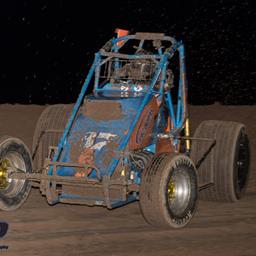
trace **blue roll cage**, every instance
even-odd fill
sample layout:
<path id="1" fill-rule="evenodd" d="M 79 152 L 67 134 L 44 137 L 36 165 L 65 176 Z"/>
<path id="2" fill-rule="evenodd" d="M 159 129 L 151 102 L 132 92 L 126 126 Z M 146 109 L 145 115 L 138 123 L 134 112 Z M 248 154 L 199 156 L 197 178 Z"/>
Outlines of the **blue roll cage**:
<path id="1" fill-rule="evenodd" d="M 123 142 L 118 146 L 118 151 L 123 151 L 127 146 L 132 134 L 144 108 L 150 99 L 152 95 L 159 94 L 165 98 L 169 112 L 170 118 L 173 125 L 172 129 L 170 131 L 170 135 L 174 137 L 177 136 L 179 131 L 184 128 L 185 122 L 188 117 L 187 106 L 187 87 L 186 76 L 185 59 L 184 46 L 182 41 L 177 42 L 174 38 L 155 33 L 137 33 L 135 34 L 112 39 L 98 52 L 95 54 L 95 58 L 83 85 L 81 91 L 74 107 L 70 118 L 59 142 L 57 150 L 53 158 L 52 163 L 56 162 L 60 157 L 62 151 L 65 145 L 67 138 L 77 114 L 85 96 L 93 76 L 95 72 L 94 92 L 95 91 L 103 90 L 99 88 L 99 74 L 101 65 L 106 62 L 104 58 L 114 58 L 118 66 L 118 58 L 131 60 L 142 59 L 154 59 L 158 61 L 157 66 L 150 84 L 149 89 L 145 94 L 141 105 Z M 168 41 L 172 43 L 171 47 L 167 48 L 163 53 L 162 48 L 158 48 L 158 54 L 149 54 L 145 55 L 137 54 L 125 54 L 119 53 L 120 48 L 122 48 L 125 43 L 133 39 L 140 40 L 140 46 L 142 46 L 144 40 L 153 40 Z M 164 86 L 166 82 L 166 72 L 168 64 L 168 59 L 169 61 L 177 50 L 179 53 L 179 67 L 180 71 L 179 76 L 179 83 L 177 105 L 175 115 L 175 109 L 173 103 L 171 92 L 170 90 L 165 90 Z M 112 158 L 110 163 L 108 173 L 110 177 L 112 175 L 119 160 Z M 156 89 L 155 86 L 161 74 L 160 84 L 160 88 Z M 47 175 L 52 175 L 53 171 L 53 165 L 50 164 L 50 168 Z M 121 46 L 117 44 L 121 42 Z"/>

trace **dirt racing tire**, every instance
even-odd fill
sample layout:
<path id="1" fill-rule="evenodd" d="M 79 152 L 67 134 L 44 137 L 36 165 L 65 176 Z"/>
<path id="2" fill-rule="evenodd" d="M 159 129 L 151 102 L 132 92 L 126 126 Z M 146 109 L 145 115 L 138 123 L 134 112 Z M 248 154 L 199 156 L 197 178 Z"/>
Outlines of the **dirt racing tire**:
<path id="1" fill-rule="evenodd" d="M 28 149 L 24 143 L 19 139 L 5 136 L 0 138 L 0 201 L 0 209 L 7 211 L 14 210 L 20 207 L 26 200 L 30 192 L 31 186 L 28 180 L 22 180 L 12 179 L 8 177 L 8 174 L 15 172 L 17 168 L 25 172 L 32 172 L 32 161 L 30 153 Z"/>
<path id="2" fill-rule="evenodd" d="M 142 179 L 139 192 L 140 200 L 140 209 L 146 221 L 150 224 L 157 227 L 163 227 L 180 228 L 185 226 L 192 219 L 197 207 L 198 188 L 197 190 L 197 179 L 195 167 L 190 158 L 183 154 L 163 153 L 159 153 L 153 157 L 150 163 L 142 174 Z"/>
<path id="3" fill-rule="evenodd" d="M 74 104 L 59 104 L 57 105 L 53 105 L 46 108 L 42 113 L 37 122 L 33 138 L 32 152 L 33 165 L 34 169 L 39 169 L 43 167 L 44 161 L 48 154 L 49 146 L 57 146 L 63 132 L 71 114 Z M 46 132 L 50 130 L 52 132 Z"/>
<path id="4" fill-rule="evenodd" d="M 226 121 L 209 120 L 201 123 L 195 131 L 194 137 L 216 139 L 216 144 L 197 170 L 198 173 L 199 183 L 203 184 L 212 180 L 214 185 L 205 189 L 200 192 L 200 198 L 204 200 L 230 202 L 234 202 L 240 199 L 245 192 L 248 180 L 249 172 L 249 165 L 250 153 L 248 136 L 245 131 L 245 126 L 241 123 Z M 191 158 L 195 164 L 200 160 L 205 151 L 209 148 L 209 144 L 206 143 L 199 140 L 192 141 L 191 154 Z"/>

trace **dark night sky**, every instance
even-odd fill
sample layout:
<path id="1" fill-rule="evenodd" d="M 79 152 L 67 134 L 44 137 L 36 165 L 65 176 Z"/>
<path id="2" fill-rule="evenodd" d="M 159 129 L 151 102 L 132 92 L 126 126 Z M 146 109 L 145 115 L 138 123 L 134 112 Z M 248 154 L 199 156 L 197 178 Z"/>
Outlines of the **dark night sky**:
<path id="1" fill-rule="evenodd" d="M 49 1 L 43 0 L 32 1 L 1 1 L 0 15 L 1 29 L 1 73 L 1 92 L 0 103 L 31 103 L 38 104 L 75 102 L 95 53 L 107 40 L 113 37 L 115 28 L 124 28 L 133 31 L 164 32 L 184 41 L 186 46 L 189 89 L 189 99 L 192 104 L 207 104 L 218 101 L 224 104 L 256 104 L 256 10 L 253 6 L 253 1 L 245 0 L 238 0 L 228 1 L 223 0 L 209 1 L 202 0 L 144 1 L 129 0 L 117 1 Z"/>

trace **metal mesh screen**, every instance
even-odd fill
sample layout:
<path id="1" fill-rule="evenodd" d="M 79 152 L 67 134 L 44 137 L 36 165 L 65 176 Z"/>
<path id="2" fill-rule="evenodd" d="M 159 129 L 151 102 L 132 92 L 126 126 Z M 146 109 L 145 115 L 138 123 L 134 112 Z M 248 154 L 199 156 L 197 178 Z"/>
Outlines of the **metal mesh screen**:
<path id="1" fill-rule="evenodd" d="M 151 60 L 146 59 L 130 60 L 119 60 L 111 59 L 103 64 L 101 67 L 100 74 L 100 79 L 104 80 L 108 80 L 113 83 L 121 81 L 132 82 L 139 81 L 144 82 L 150 82 L 154 74 L 156 66 L 156 63 Z"/>

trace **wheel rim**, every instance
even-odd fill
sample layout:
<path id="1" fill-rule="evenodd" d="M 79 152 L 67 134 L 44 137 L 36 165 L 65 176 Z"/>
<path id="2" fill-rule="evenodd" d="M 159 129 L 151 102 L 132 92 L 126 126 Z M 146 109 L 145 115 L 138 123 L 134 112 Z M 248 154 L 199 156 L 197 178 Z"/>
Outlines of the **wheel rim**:
<path id="1" fill-rule="evenodd" d="M 0 164 L 0 193 L 6 195 L 4 196 L 12 197 L 17 195 L 22 189 L 24 185 L 25 181 L 26 180 L 15 179 L 9 178 L 9 175 L 17 171 L 16 168 L 20 171 L 26 172 L 26 166 L 24 160 L 20 155 L 15 152 L 12 152 L 7 155 L 6 155 L 4 159 L 1 159 Z"/>
<path id="2" fill-rule="evenodd" d="M 186 209 L 188 205 L 190 199 L 191 193 L 191 186 L 189 176 L 187 173 L 182 170 L 178 170 L 173 173 L 170 178 L 167 189 L 168 201 L 169 207 L 172 212 L 176 215 L 181 215 Z"/>
<path id="3" fill-rule="evenodd" d="M 244 135 L 242 135 L 239 145 L 238 151 L 236 164 L 237 168 L 237 179 L 236 183 L 238 188 L 238 191 L 241 192 L 246 185 L 249 168 L 249 164 L 248 166 L 249 160 L 249 149 L 248 140 L 246 136 Z"/>

